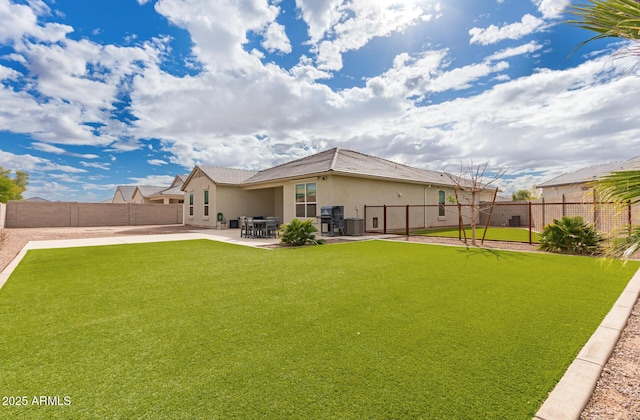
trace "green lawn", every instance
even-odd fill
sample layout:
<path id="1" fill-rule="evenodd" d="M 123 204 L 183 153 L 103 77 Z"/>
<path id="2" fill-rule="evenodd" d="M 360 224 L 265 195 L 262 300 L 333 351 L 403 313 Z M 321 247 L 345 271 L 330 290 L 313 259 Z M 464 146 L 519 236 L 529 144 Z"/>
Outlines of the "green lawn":
<path id="1" fill-rule="evenodd" d="M 178 242 L 30 251 L 0 292 L 0 388 L 4 396 L 27 396 L 28 406 L 0 406 L 0 417 L 39 418 L 359 418 L 530 419 L 614 303 L 639 264 L 609 265 L 592 258 L 506 252 L 377 241 L 289 249 L 263 250 L 206 241 Z M 58 397 L 65 406 L 32 404 L 41 396 Z"/>
<path id="2" fill-rule="evenodd" d="M 496 227 L 488 227 L 485 237 L 485 240 L 495 240 L 517 242 L 529 242 L 529 233 L 528 229 L 524 228 Z M 430 229 L 415 231 L 411 231 L 411 235 L 418 235 L 459 238 L 459 231 L 458 227 L 449 227 L 451 228 Z M 533 231 L 531 239 L 533 243 L 540 243 L 540 233 Z M 476 238 L 481 240 L 484 232 L 484 226 L 476 228 Z M 471 228 L 466 226 L 465 230 L 467 237 L 470 241 L 471 235 Z"/>

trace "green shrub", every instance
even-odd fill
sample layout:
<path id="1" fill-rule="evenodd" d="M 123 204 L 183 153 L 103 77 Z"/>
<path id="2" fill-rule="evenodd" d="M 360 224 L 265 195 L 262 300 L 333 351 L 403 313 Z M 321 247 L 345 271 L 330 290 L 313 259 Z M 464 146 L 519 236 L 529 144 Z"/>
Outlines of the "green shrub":
<path id="1" fill-rule="evenodd" d="M 603 239 L 593 226 L 588 223 L 580 216 L 572 217 L 563 216 L 561 220 L 554 219 L 553 223 L 545 226 L 540 243 L 539 249 L 546 251 L 572 254 L 587 255 L 598 255 L 602 253 L 601 243 Z"/>
<path id="2" fill-rule="evenodd" d="M 293 218 L 290 223 L 281 225 L 282 233 L 281 238 L 281 242 L 292 246 L 315 245 L 324 243 L 324 241 L 320 239 L 316 239 L 315 234 L 318 230 L 312 223 L 311 219 L 303 221 Z"/>

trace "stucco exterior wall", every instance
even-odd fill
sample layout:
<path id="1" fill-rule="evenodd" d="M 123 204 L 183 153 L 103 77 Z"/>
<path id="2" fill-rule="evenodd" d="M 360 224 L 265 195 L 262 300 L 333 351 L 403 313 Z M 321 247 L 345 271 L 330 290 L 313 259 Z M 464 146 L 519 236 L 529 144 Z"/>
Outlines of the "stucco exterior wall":
<path id="1" fill-rule="evenodd" d="M 219 227 L 216 214 L 221 213 L 226 221 L 233 220 L 241 216 L 274 216 L 282 218 L 282 186 L 251 190 L 246 190 L 239 186 L 217 185 L 206 176 L 201 177 L 193 178 L 185 188 L 184 208 L 185 214 L 185 224 L 212 228 Z M 204 190 L 209 190 L 209 216 L 204 215 Z M 190 215 L 190 209 L 189 195 L 192 191 L 194 196 L 193 215 Z"/>
<path id="2" fill-rule="evenodd" d="M 219 211 L 223 212 L 226 219 L 236 219 L 241 216 L 254 217 L 259 216 L 266 217 L 270 216 L 281 217 L 277 212 L 275 208 L 275 190 L 272 188 L 253 190 L 244 190 L 237 187 L 222 186 L 218 188 L 218 199 L 216 204 Z"/>
<path id="3" fill-rule="evenodd" d="M 568 185 L 553 187 L 542 188 L 542 196 L 546 202 L 562 202 L 564 196 L 566 202 L 592 202 L 594 198 L 593 192 L 593 188 L 588 187 L 583 184 L 574 184 L 572 185 Z"/>
<path id="4" fill-rule="evenodd" d="M 112 199 L 112 203 L 117 204 L 127 203 L 123 196 L 120 190 L 118 189 L 114 195 L 114 198 Z"/>
<path id="5" fill-rule="evenodd" d="M 375 205 L 404 206 L 400 208 L 393 207 L 387 209 L 387 222 L 389 229 L 403 228 L 406 224 L 406 204 L 417 205 L 434 205 L 435 207 L 427 208 L 419 206 L 410 208 L 410 224 L 411 228 L 430 226 L 447 226 L 457 224 L 458 218 L 457 211 L 454 206 L 447 206 L 444 218 L 438 216 L 438 190 L 444 190 L 447 198 L 453 194 L 453 189 L 441 187 L 373 179 L 351 177 L 331 174 L 323 177 L 307 178 L 289 182 L 283 185 L 284 221 L 288 221 L 295 217 L 295 184 L 306 182 L 315 182 L 317 187 L 317 212 L 319 216 L 321 206 L 336 205 L 344 206 L 344 218 L 365 218 L 365 205 L 370 206 Z M 373 227 L 375 217 L 381 229 L 383 222 L 383 208 L 367 208 L 366 225 L 368 229 Z M 320 219 L 314 218 L 314 222 L 320 230 Z"/>
<path id="6" fill-rule="evenodd" d="M 149 199 L 144 197 L 139 190 L 136 190 L 132 198 L 132 202 L 138 204 L 156 204 L 151 200 Z"/>

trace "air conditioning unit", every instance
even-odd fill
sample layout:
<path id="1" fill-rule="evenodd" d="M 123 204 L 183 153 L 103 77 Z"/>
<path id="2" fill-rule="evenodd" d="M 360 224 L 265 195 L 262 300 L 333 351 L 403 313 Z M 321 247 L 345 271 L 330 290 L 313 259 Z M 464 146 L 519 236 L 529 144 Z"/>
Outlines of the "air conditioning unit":
<path id="1" fill-rule="evenodd" d="M 345 218 L 344 221 L 344 235 L 349 236 L 363 236 L 365 232 L 364 231 L 364 219 L 354 218 Z"/>

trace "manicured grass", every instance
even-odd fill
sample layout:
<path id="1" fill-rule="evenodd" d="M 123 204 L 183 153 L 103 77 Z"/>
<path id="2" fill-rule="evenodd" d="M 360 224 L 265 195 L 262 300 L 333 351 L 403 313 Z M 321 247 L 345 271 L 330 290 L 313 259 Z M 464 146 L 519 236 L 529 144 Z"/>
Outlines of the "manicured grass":
<path id="1" fill-rule="evenodd" d="M 529 233 L 528 229 L 524 228 L 496 227 L 488 227 L 484 240 L 495 240 L 517 242 L 529 242 Z M 410 232 L 413 235 L 418 235 L 459 238 L 459 231 L 458 227 L 450 227 L 452 228 L 431 229 L 415 231 Z M 480 227 L 476 227 L 476 239 L 481 241 L 484 231 L 484 226 Z M 531 238 L 533 243 L 540 243 L 540 233 L 533 231 Z M 468 240 L 470 240 L 472 232 L 470 227 L 466 227 L 465 230 Z"/>
<path id="2" fill-rule="evenodd" d="M 593 258 L 505 252 L 378 241 L 290 249 L 262 250 L 206 241 L 179 242 L 30 251 L 0 292 L 0 388 L 5 396 L 27 396 L 28 407 L 0 407 L 0 417 L 39 418 L 360 418 L 530 419 L 617 298 L 639 264 L 604 264 Z M 34 396 L 69 396 L 70 406 L 38 406 L 31 404 Z"/>

